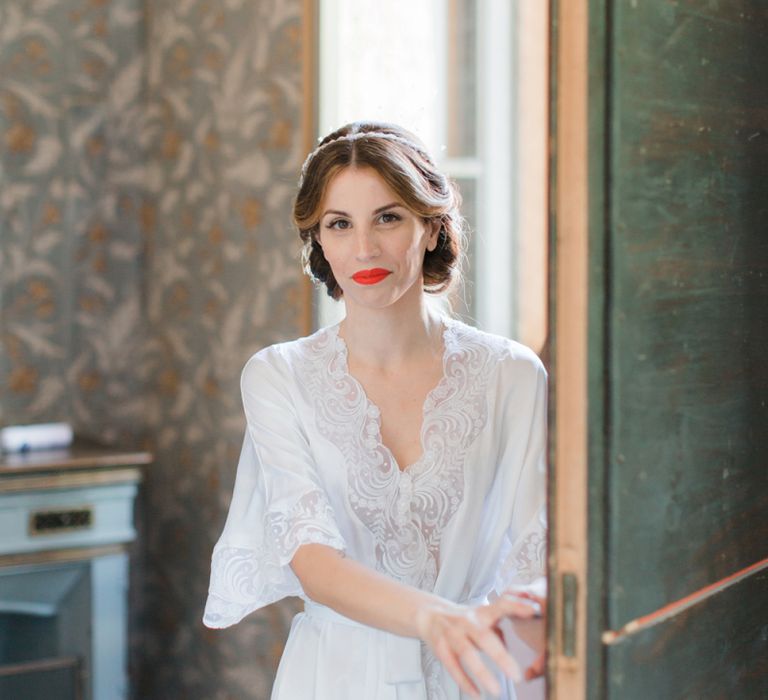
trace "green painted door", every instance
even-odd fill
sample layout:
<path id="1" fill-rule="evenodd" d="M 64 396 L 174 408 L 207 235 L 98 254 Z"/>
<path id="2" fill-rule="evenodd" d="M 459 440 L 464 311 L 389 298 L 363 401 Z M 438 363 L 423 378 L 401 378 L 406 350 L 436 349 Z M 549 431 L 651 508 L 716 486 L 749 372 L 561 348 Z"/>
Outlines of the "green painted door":
<path id="1" fill-rule="evenodd" d="M 764 0 L 593 0 L 590 4 L 590 207 L 589 438 L 588 697 L 613 699 L 768 698 L 768 314 L 768 2 Z"/>

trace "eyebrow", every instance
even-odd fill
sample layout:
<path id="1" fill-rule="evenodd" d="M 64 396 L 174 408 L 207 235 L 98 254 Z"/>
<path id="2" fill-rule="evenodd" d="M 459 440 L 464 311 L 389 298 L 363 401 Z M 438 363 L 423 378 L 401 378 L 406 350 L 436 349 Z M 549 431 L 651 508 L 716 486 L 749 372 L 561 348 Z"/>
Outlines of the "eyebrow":
<path id="1" fill-rule="evenodd" d="M 398 202 L 393 202 L 378 208 L 374 210 L 373 214 L 377 214 L 389 209 L 396 207 L 404 206 Z M 333 210 L 329 209 L 323 213 L 321 218 L 329 214 L 333 214 L 345 216 L 349 216 L 350 215 L 346 212 L 338 210 Z"/>

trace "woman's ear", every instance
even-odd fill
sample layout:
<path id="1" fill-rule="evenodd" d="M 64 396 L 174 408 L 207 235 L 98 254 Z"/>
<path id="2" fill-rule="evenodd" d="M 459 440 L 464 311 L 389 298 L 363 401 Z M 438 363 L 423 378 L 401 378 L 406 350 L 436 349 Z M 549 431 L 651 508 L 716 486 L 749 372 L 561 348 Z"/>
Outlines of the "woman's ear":
<path id="1" fill-rule="evenodd" d="M 442 220 L 438 218 L 430 221 L 430 231 L 426 249 L 430 252 L 433 252 L 437 246 L 439 237 L 439 233 L 442 227 Z"/>

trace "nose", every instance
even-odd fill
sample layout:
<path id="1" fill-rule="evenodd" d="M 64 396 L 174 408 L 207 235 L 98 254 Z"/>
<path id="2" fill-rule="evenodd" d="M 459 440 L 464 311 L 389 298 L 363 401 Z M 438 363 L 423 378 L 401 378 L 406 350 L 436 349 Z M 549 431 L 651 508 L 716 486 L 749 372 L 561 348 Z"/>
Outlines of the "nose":
<path id="1" fill-rule="evenodd" d="M 358 227 L 356 239 L 356 258 L 361 261 L 365 261 L 378 256 L 380 252 L 376 235 L 374 231 L 369 227 Z"/>

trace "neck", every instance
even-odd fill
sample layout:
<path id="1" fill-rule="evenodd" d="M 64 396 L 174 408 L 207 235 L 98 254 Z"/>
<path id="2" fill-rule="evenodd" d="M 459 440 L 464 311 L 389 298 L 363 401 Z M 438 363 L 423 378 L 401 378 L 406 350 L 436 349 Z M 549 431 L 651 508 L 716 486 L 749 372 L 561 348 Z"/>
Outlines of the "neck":
<path id="1" fill-rule="evenodd" d="M 360 308 L 351 304 L 347 305 L 345 319 L 340 323 L 339 331 L 356 363 L 385 370 L 400 366 L 405 361 L 429 355 L 438 355 L 442 353 L 442 323 L 440 314 L 428 306 L 425 293 L 421 289 L 417 289 L 418 294 L 406 295 L 395 304 L 381 309 Z"/>

